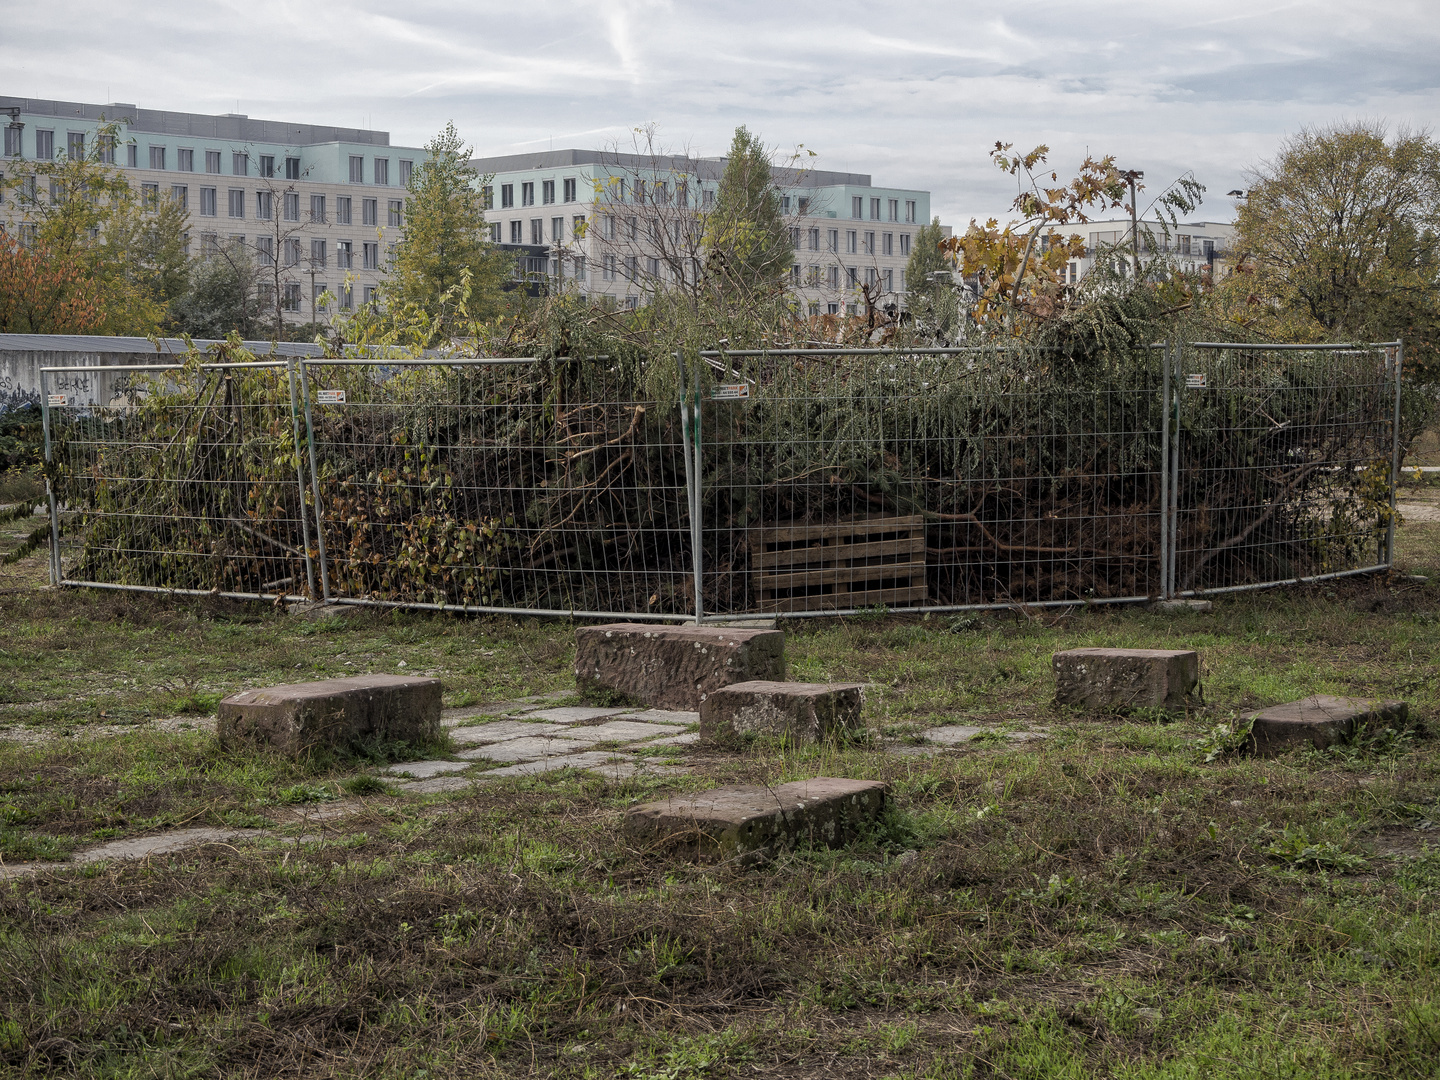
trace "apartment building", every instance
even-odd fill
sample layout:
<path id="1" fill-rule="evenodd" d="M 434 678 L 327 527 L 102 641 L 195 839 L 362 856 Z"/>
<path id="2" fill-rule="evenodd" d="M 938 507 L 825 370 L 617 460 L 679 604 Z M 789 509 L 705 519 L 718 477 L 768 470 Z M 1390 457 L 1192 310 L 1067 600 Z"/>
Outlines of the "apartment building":
<path id="1" fill-rule="evenodd" d="M 714 205 L 726 159 L 567 149 L 475 159 L 471 162 L 484 183 L 492 241 L 504 245 L 544 246 L 549 252 L 549 276 L 597 299 L 632 308 L 642 304 L 648 291 L 693 279 L 705 255 L 700 240 L 704 216 Z M 930 199 L 927 191 L 875 186 L 869 174 L 780 168 L 773 171 L 794 253 L 789 276 L 802 311 L 813 315 L 862 312 L 866 296 L 876 305 L 902 304 L 906 286 L 904 272 L 916 231 L 930 220 Z"/>
<path id="2" fill-rule="evenodd" d="M 1231 267 L 1230 258 L 1235 232 L 1234 224 L 1207 221 L 1188 222 L 1179 225 L 1143 220 L 1138 223 L 1139 252 L 1142 263 L 1159 256 L 1187 271 L 1207 273 L 1217 282 L 1227 275 Z M 1115 259 L 1118 266 L 1128 269 L 1129 262 L 1124 256 L 1133 252 L 1132 223 L 1128 217 L 1088 222 L 1080 225 L 1056 227 L 1050 231 L 1066 237 L 1079 234 L 1085 241 L 1085 254 L 1069 260 L 1065 270 L 1066 283 L 1077 283 L 1103 258 Z"/>
<path id="3" fill-rule="evenodd" d="M 172 199 L 189 212 L 191 251 L 208 252 L 231 244 L 251 255 L 273 288 L 276 268 L 287 320 L 308 321 L 323 311 L 319 298 L 328 291 L 342 310 L 372 300 L 391 249 L 403 231 L 405 188 L 412 170 L 426 157 L 423 148 L 391 146 L 386 131 L 254 119 L 242 114 L 205 114 L 139 108 L 129 103 L 94 104 L 0 96 L 0 115 L 7 116 L 1 169 L 12 180 L 25 177 L 27 163 L 99 152 L 101 159 L 119 167 L 149 199 Z M 12 196 L 0 208 L 0 221 L 12 228 L 20 208 Z M 113 138 L 103 135 L 102 126 L 116 125 Z"/>

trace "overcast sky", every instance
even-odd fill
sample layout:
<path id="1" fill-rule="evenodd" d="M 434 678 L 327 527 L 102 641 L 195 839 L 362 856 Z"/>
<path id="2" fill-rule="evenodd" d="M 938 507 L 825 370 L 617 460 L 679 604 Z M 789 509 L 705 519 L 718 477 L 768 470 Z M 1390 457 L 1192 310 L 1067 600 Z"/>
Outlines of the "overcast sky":
<path id="1" fill-rule="evenodd" d="M 1440 0 L 1290 3 L 1249 0 L 976 4 L 972 2 L 811 3 L 509 0 L 310 1 L 62 0 L 25 4 L 9 0 L 0 41 L 0 93 L 203 112 L 241 111 L 255 117 L 380 128 L 398 144 L 422 144 L 450 118 L 481 155 L 560 147 L 603 148 L 630 142 L 632 128 L 654 123 L 665 147 L 707 155 L 723 154 L 735 126 L 744 123 L 787 155 L 803 143 L 816 167 L 870 172 L 878 184 L 927 189 L 943 222 L 962 228 L 970 217 L 1006 216 L 1015 185 L 991 167 L 986 153 L 996 140 L 1052 146 L 1051 164 L 1068 176 L 1087 153 L 1115 153 L 1123 167 L 1143 169 L 1153 190 L 1191 169 L 1209 190 L 1199 217 L 1229 221 L 1244 166 L 1272 153 L 1280 138 L 1304 125 L 1364 117 L 1430 127 L 1440 104 Z"/>

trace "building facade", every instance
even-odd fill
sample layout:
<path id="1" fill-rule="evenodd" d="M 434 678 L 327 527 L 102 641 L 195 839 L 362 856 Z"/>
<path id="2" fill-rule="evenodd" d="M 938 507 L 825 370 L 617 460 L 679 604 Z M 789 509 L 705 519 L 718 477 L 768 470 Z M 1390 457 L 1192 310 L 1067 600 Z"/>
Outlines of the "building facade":
<path id="1" fill-rule="evenodd" d="M 502 245 L 544 245 L 550 252 L 549 276 L 599 301 L 634 308 L 656 289 L 695 280 L 705 255 L 701 241 L 705 216 L 714 205 L 726 159 L 567 149 L 475 159 L 471 162 L 485 188 L 492 241 Z M 905 268 L 916 232 L 930 220 L 930 197 L 926 191 L 875 186 L 868 174 L 778 168 L 772 171 L 793 250 L 789 279 L 803 314 L 860 313 L 867 301 L 877 307 L 903 304 Z"/>
<path id="2" fill-rule="evenodd" d="M 94 154 L 121 169 L 134 187 L 153 200 L 171 199 L 188 212 L 191 253 L 218 252 L 230 246 L 246 252 L 258 266 L 261 289 L 278 287 L 286 321 L 309 321 L 325 312 L 320 298 L 328 292 L 344 310 L 373 298 L 392 247 L 403 232 L 405 188 L 412 170 L 426 158 L 424 149 L 390 145 L 388 132 L 256 119 L 240 114 L 205 114 L 144 109 L 126 103 L 96 104 L 0 96 L 0 115 L 5 115 L 3 171 L 10 185 L 24 181 L 28 163 Z M 23 211 L 11 189 L 0 209 L 0 221 L 12 229 Z M 104 134 L 114 124 L 114 138 Z"/>
<path id="3" fill-rule="evenodd" d="M 1139 252 L 1142 263 L 1160 257 L 1186 272 L 1205 274 L 1217 282 L 1228 274 L 1235 231 L 1233 224 L 1208 221 L 1174 224 L 1140 220 L 1138 224 Z M 1122 273 L 1127 272 L 1133 255 L 1132 222 L 1128 217 L 1088 222 L 1080 225 L 1056 227 L 1051 232 L 1064 237 L 1079 234 L 1085 241 L 1085 254 L 1070 260 L 1065 268 L 1066 282 L 1076 284 L 1103 259 L 1113 260 Z"/>

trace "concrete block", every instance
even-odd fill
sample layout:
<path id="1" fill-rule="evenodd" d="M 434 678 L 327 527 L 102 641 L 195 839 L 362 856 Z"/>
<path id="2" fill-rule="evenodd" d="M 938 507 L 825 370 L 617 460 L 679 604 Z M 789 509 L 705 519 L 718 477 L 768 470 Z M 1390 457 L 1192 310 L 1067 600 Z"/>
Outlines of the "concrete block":
<path id="1" fill-rule="evenodd" d="M 625 817 L 625 833 L 638 844 L 672 844 L 693 857 L 731 858 L 789 846 L 805 840 L 834 847 L 848 841 L 863 824 L 875 820 L 883 809 L 887 787 L 881 782 L 822 777 L 771 787 L 728 786 L 696 794 L 684 794 L 630 808 Z"/>
<path id="2" fill-rule="evenodd" d="M 700 733 L 702 742 L 730 746 L 756 735 L 788 738 L 798 742 L 815 742 L 830 736 L 856 730 L 862 727 L 863 684 L 833 683 L 796 683 L 759 680 L 737 683 L 716 689 L 700 706 Z"/>
<path id="3" fill-rule="evenodd" d="M 241 692 L 225 698 L 218 707 L 217 733 L 223 746 L 267 744 L 297 756 L 319 750 L 340 748 L 372 738 L 405 742 L 428 742 L 441 738 L 441 680 L 434 678 L 394 676 L 380 674 L 278 686 Z"/>
<path id="4" fill-rule="evenodd" d="M 1213 609 L 1213 602 L 1208 600 L 1187 599 L 1158 600 L 1148 605 L 1150 611 L 1167 614 L 1210 613 Z"/>
<path id="5" fill-rule="evenodd" d="M 1408 718 L 1408 703 L 1401 701 L 1384 701 L 1316 695 L 1301 700 L 1274 706 L 1256 713 L 1253 718 L 1249 746 L 1251 752 L 1263 756 L 1271 756 L 1299 747 L 1327 748 L 1350 739 L 1362 728 L 1370 726 L 1403 726 Z"/>
<path id="6" fill-rule="evenodd" d="M 1052 658 L 1058 703 L 1078 705 L 1090 708 L 1116 708 L 1161 707 L 1183 711 L 1199 681 L 1199 657 L 1194 650 L 1083 648 L 1055 653 Z"/>
<path id="7" fill-rule="evenodd" d="M 785 676 L 784 633 L 776 630 L 622 624 L 580 628 L 576 633 L 575 676 L 580 689 L 616 691 L 654 708 L 695 711 L 711 693 L 723 686 L 756 679 L 782 680 Z"/>

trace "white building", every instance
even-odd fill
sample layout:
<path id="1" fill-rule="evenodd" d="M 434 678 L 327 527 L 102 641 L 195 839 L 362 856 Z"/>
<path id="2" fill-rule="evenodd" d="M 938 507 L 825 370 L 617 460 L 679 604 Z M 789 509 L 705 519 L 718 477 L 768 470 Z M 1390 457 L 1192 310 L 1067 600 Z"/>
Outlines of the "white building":
<path id="1" fill-rule="evenodd" d="M 1186 271 L 1208 274 L 1217 282 L 1228 274 L 1235 231 L 1233 224 L 1207 221 L 1183 223 L 1177 226 L 1167 223 L 1141 220 L 1138 224 L 1140 258 L 1143 263 L 1160 256 Z M 1085 241 L 1085 254 L 1068 261 L 1064 274 L 1067 283 L 1075 284 L 1091 271 L 1099 258 L 1111 258 L 1127 272 L 1134 252 L 1132 221 L 1128 217 L 1094 221 L 1072 226 L 1054 226 L 1049 232 L 1067 238 L 1078 233 Z"/>
<path id="2" fill-rule="evenodd" d="M 551 277 L 570 281 L 586 295 L 631 308 L 643 303 L 647 291 L 692 278 L 703 255 L 698 238 L 705 213 L 713 206 L 726 160 L 565 149 L 472 160 L 472 165 L 485 179 L 493 241 L 507 245 L 525 245 L 532 260 L 543 263 Z M 931 219 L 929 192 L 875 186 L 868 174 L 780 168 L 773 172 L 795 251 L 790 279 L 805 314 L 863 312 L 866 294 L 876 307 L 903 301 L 904 270 L 916 231 Z"/>

